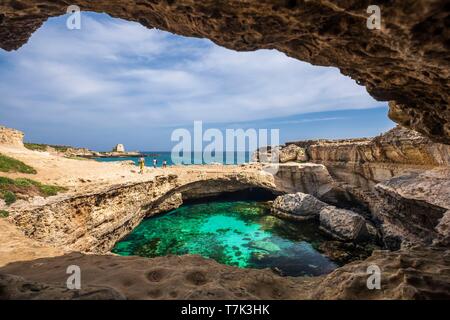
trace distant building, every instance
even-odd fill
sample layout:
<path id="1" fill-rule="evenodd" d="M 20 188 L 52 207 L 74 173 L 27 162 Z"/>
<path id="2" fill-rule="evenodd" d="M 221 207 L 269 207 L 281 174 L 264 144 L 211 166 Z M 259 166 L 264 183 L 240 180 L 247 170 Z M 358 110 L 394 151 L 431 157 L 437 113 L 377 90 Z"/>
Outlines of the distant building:
<path id="1" fill-rule="evenodd" d="M 113 149 L 112 151 L 115 152 L 125 152 L 125 148 L 123 144 L 117 144 Z"/>

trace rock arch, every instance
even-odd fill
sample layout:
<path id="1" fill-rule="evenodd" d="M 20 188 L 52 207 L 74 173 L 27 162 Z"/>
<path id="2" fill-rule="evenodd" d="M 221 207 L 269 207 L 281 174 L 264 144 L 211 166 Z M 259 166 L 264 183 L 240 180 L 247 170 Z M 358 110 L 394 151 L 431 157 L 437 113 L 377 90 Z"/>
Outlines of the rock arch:
<path id="1" fill-rule="evenodd" d="M 208 38 L 220 45 L 235 50 L 277 49 L 292 57 L 317 65 L 338 67 L 343 74 L 349 76 L 366 87 L 368 92 L 377 100 L 390 101 L 389 117 L 396 122 L 420 132 L 438 142 L 450 144 L 450 51 L 450 5 L 447 0 L 412 0 L 396 1 L 348 0 L 336 2 L 328 0 L 249 0 L 245 1 L 229 0 L 218 1 L 214 0 L 100 0 L 94 1 L 78 0 L 77 4 L 84 11 L 104 12 L 114 17 L 138 22 L 149 28 L 153 27 L 182 35 Z M 50 17 L 64 14 L 72 2 L 40 0 L 4 0 L 0 5 L 0 47 L 7 50 L 14 50 L 26 43 L 32 33 Z M 368 5 L 379 4 L 383 21 L 381 30 L 369 30 L 366 25 Z"/>

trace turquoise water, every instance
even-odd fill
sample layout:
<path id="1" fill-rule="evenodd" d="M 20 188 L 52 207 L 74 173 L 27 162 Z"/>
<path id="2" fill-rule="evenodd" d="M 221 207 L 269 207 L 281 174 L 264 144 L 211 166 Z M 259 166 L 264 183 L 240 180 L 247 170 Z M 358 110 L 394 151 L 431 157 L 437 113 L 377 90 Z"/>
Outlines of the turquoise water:
<path id="1" fill-rule="evenodd" d="M 314 276 L 328 273 L 337 267 L 335 263 L 315 249 L 325 240 L 315 224 L 287 222 L 269 215 L 267 205 L 261 202 L 243 201 L 232 201 L 185 205 L 166 214 L 146 219 L 126 237 L 115 245 L 112 251 L 120 255 L 135 255 L 147 257 L 163 256 L 169 254 L 181 255 L 186 254 L 198 254 L 205 257 L 214 259 L 223 264 L 247 268 L 277 268 L 283 275 L 298 276 L 305 275 Z"/>
<path id="2" fill-rule="evenodd" d="M 164 160 L 167 161 L 168 166 L 172 165 L 176 162 L 181 165 L 181 158 L 176 158 L 172 159 L 172 155 L 171 152 L 163 152 L 143 151 L 142 154 L 145 155 L 145 160 L 146 166 L 153 167 L 153 159 L 157 159 L 157 167 L 161 167 Z M 223 152 L 215 158 L 210 162 L 213 162 L 225 164 L 240 164 L 249 162 L 251 157 L 251 152 L 229 152 L 227 153 Z M 96 158 L 97 161 L 103 162 L 122 161 L 126 161 L 130 160 L 135 162 L 137 166 L 140 157 L 111 157 L 109 158 Z M 182 163 L 185 164 L 194 164 L 195 153 L 192 153 L 190 159 L 192 160 Z M 200 164 L 206 164 L 203 158 L 201 153 L 197 153 L 198 158 L 202 160 Z M 227 161 L 227 155 L 230 160 L 229 163 Z"/>

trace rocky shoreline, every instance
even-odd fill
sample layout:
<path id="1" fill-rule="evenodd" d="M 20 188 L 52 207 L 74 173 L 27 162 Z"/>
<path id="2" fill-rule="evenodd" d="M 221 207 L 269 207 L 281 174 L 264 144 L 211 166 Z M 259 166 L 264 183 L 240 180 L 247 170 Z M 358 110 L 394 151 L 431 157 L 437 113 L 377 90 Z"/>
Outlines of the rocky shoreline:
<path id="1" fill-rule="evenodd" d="M 447 241 L 448 235 L 442 235 L 443 230 L 447 230 L 447 221 L 443 216 L 450 208 L 447 197 L 450 192 L 450 146 L 436 143 L 419 134 L 397 126 L 383 135 L 370 139 L 318 140 L 291 142 L 274 150 L 260 151 L 253 156 L 255 160 L 271 157 L 271 152 L 278 152 L 280 161 L 301 162 L 306 161 L 325 166 L 331 178 L 330 184 L 334 187 L 333 196 L 312 194 L 318 198 L 330 204 L 344 203 L 345 197 L 355 204 L 354 208 L 344 208 L 356 211 L 374 224 L 379 230 L 386 247 L 394 250 L 414 244 L 429 245 L 434 242 Z M 301 191 L 294 187 L 289 192 Z"/>
<path id="2" fill-rule="evenodd" d="M 161 298 L 287 298 L 397 298 L 450 297 L 448 285 L 449 242 L 449 157 L 448 146 L 435 145 L 419 135 L 398 128 L 372 140 L 296 143 L 280 148 L 284 161 L 273 175 L 264 171 L 265 163 L 254 163 L 238 166 L 207 165 L 201 166 L 173 166 L 164 170 L 155 168 L 140 176 L 132 164 L 88 162 L 25 149 L 20 143 L 0 145 L 0 152 L 25 160 L 37 169 L 36 178 L 44 182 L 51 181 L 70 187 L 66 193 L 45 199 L 22 200 L 9 207 L 9 217 L 1 220 L 0 227 L 5 230 L 2 241 L 4 248 L 0 281 L 5 289 L 2 297 L 71 298 L 70 293 L 61 289 L 60 278 L 50 276 L 44 271 L 55 263 L 62 267 L 67 260 L 79 259 L 94 277 L 98 262 L 109 274 L 97 281 L 89 275 L 86 290 L 80 297 L 90 298 L 94 292 L 101 292 L 99 297 L 156 299 Z M 323 231 L 344 245 L 357 245 L 365 242 L 380 243 L 387 249 L 400 251 L 375 251 L 369 259 L 344 265 L 327 276 L 308 279 L 281 277 L 267 270 L 243 270 L 224 266 L 200 257 L 162 257 L 154 259 L 135 257 L 129 259 L 108 254 L 113 245 L 137 226 L 145 217 L 169 211 L 192 199 L 200 199 L 259 187 L 279 197 L 272 204 L 273 214 L 286 219 L 315 219 Z M 182 290 L 173 296 L 161 292 L 171 287 L 167 284 L 158 285 L 154 294 L 144 294 L 138 286 L 140 275 L 132 276 L 134 263 L 148 270 L 160 265 L 160 274 L 167 274 L 168 281 L 184 281 L 186 274 L 202 265 L 202 283 Z M 386 281 L 383 295 L 363 291 L 367 264 L 375 261 L 393 280 Z M 251 274 L 254 278 L 269 277 L 271 285 L 260 287 L 243 280 Z M 407 259 L 409 265 L 399 264 L 406 276 L 398 279 L 392 264 L 396 259 Z M 101 291 L 116 281 L 136 282 L 132 290 L 120 285 L 112 291 Z M 26 271 L 35 263 L 42 266 L 42 278 Z M 25 283 L 31 283 L 39 289 L 35 292 L 17 291 Z M 167 262 L 174 258 L 184 262 L 168 272 Z M 223 270 L 225 279 L 219 283 L 210 274 Z M 340 251 L 332 247 L 322 249 L 332 255 Z M 432 263 L 441 266 L 439 272 L 433 273 Z M 413 267 L 415 282 L 408 277 Z M 431 278 L 433 286 L 422 282 Z M 361 282 L 349 281 L 356 276 Z M 74 181 L 72 170 L 79 176 Z M 32 253 L 26 250 L 31 246 L 35 248 Z M 230 273 L 237 282 L 229 281 Z M 85 252 L 77 255 L 74 251 Z"/>

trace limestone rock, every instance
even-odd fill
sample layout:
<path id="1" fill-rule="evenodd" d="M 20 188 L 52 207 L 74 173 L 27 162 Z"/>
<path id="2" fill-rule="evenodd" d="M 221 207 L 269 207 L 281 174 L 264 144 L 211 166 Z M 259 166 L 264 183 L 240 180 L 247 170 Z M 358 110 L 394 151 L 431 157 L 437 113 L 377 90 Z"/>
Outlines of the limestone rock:
<path id="1" fill-rule="evenodd" d="M 301 192 L 309 194 L 319 198 L 332 191 L 334 187 L 334 182 L 327 169 L 324 165 L 311 163 L 287 163 L 278 165 L 278 170 L 275 175 L 275 182 L 279 190 L 288 193 L 292 193 Z"/>
<path id="2" fill-rule="evenodd" d="M 450 210 L 448 210 L 443 216 L 440 220 L 438 225 L 436 226 L 436 230 L 438 233 L 438 237 L 436 241 L 435 240 L 435 244 L 445 246 L 450 246 Z"/>
<path id="3" fill-rule="evenodd" d="M 292 161 L 307 161 L 307 158 L 304 149 L 295 145 L 296 144 L 290 144 L 285 147 L 280 149 L 279 156 L 279 161 L 280 163 L 284 163 Z"/>
<path id="4" fill-rule="evenodd" d="M 376 239 L 378 233 L 375 227 L 370 224 L 364 217 L 352 211 L 344 209 L 340 209 L 323 202 L 311 195 L 299 192 L 294 194 L 289 194 L 277 197 L 273 203 L 271 209 L 272 214 L 287 219 L 296 220 L 317 219 L 320 223 L 320 228 L 334 238 L 345 241 L 357 241 L 372 240 Z"/>
<path id="5" fill-rule="evenodd" d="M 299 192 L 294 194 L 288 194 L 281 196 L 277 197 L 273 203 L 271 209 L 273 214 L 284 217 L 290 217 L 294 219 L 302 220 L 307 219 L 316 219 L 318 216 L 320 211 L 328 205 L 311 195 Z"/>
<path id="6" fill-rule="evenodd" d="M 412 173 L 394 178 L 376 185 L 376 189 L 378 198 L 381 202 L 378 209 L 375 213 L 379 219 L 383 221 L 384 238 L 397 243 L 406 243 L 415 244 L 419 243 L 424 245 L 431 244 L 440 234 L 436 228 L 441 221 L 444 229 L 446 218 L 444 218 L 445 212 L 450 209 L 450 169 L 448 168 L 438 168 L 420 173 Z"/>
<path id="7" fill-rule="evenodd" d="M 320 211 L 320 228 L 336 238 L 341 240 L 350 241 L 368 239 L 368 233 L 365 219 L 361 216 L 349 210 L 341 209 L 331 206 L 327 206 Z"/>
<path id="8" fill-rule="evenodd" d="M 114 289 L 106 287 L 90 286 L 84 286 L 84 284 L 80 290 L 69 290 L 66 286 L 53 284 L 40 283 L 33 281 L 28 281 L 21 277 L 7 274 L 0 274 L 0 300 L 125 300 L 125 297 Z"/>
<path id="9" fill-rule="evenodd" d="M 183 203 L 182 194 L 179 192 L 175 192 L 177 193 L 170 194 L 167 196 L 163 197 L 154 204 L 153 204 L 151 209 L 148 210 L 147 214 L 149 215 L 153 215 L 170 211 L 179 208 Z"/>
<path id="10" fill-rule="evenodd" d="M 139 22 L 146 27 L 169 31 L 180 35 L 207 38 L 220 45 L 234 50 L 245 51 L 260 49 L 276 49 L 294 58 L 323 66 L 333 66 L 365 87 L 376 100 L 393 101 L 390 105 L 390 116 L 393 120 L 423 133 L 436 141 L 450 144 L 450 96 L 448 48 L 449 35 L 446 23 L 449 13 L 448 0 L 385 1 L 379 4 L 382 15 L 381 30 L 369 30 L 366 23 L 371 14 L 366 11 L 373 2 L 366 0 L 352 0 L 336 2 L 323 0 L 305 1 L 249 0 L 245 1 L 225 0 L 219 3 L 215 0 L 192 1 L 188 0 L 143 2 L 135 0 L 124 2 L 120 0 L 102 1 L 79 0 L 76 4 L 84 10 L 105 13 L 113 17 Z M 0 2 L 0 47 L 7 50 L 19 49 L 37 29 L 50 17 L 58 16 L 67 11 L 67 3 L 44 0 L 16 0 Z"/>
<path id="11" fill-rule="evenodd" d="M 327 163 L 334 162 L 369 163 L 390 163 L 431 166 L 446 165 L 450 165 L 450 146 L 432 142 L 430 139 L 414 131 L 398 126 L 379 136 L 372 138 L 341 139 L 335 140 L 313 140 L 288 142 L 288 146 L 293 144 L 306 149 L 310 161 L 315 162 Z M 280 152 L 284 152 L 282 147 Z"/>
<path id="12" fill-rule="evenodd" d="M 324 277 L 281 277 L 268 270 L 246 269 L 222 265 L 213 260 L 191 255 L 151 258 L 108 255 L 89 255 L 74 253 L 52 258 L 12 263 L 0 269 L 1 274 L 12 274 L 16 276 L 0 276 L 0 299 L 23 298 L 40 298 L 57 299 L 60 294 L 67 299 L 70 295 L 64 295 L 64 289 L 52 284 L 65 282 L 67 278 L 66 266 L 75 262 L 83 271 L 83 289 L 99 288 L 104 299 L 124 297 L 130 299 L 288 299 L 296 300 L 307 299 L 450 299 L 450 251 L 446 248 L 414 248 L 395 252 L 383 251 L 374 251 L 371 257 L 362 261 L 356 261 L 339 268 Z M 368 266 L 377 265 L 381 271 L 381 290 L 367 290 Z M 31 284 L 25 286 L 23 291 L 18 292 L 17 288 L 22 288 L 22 284 Z M 101 288 L 114 288 L 113 292 L 108 292 Z M 39 292 L 32 294 L 30 288 L 36 288 Z M 87 293 L 81 297 L 90 298 Z"/>
<path id="13" fill-rule="evenodd" d="M 305 162 L 309 160 L 307 153 L 305 148 L 299 148 L 297 152 L 297 156 L 296 161 L 303 162 Z"/>
<path id="14" fill-rule="evenodd" d="M 368 300 L 391 299 L 403 299 L 407 300 L 418 299 L 450 299 L 450 250 L 446 248 L 413 248 L 406 250 L 402 250 L 394 252 L 384 251 L 374 251 L 371 257 L 363 261 L 354 262 L 337 269 L 323 278 L 321 282 L 317 284 L 310 296 L 313 299 L 364 299 Z M 381 274 L 381 290 L 368 290 L 367 286 L 368 272 L 368 266 L 376 266 L 380 268 Z"/>
<path id="15" fill-rule="evenodd" d="M 219 176 L 215 173 L 210 177 L 193 174 L 187 174 L 181 183 L 177 175 L 171 174 L 154 176 L 149 180 L 122 183 L 115 185 L 101 186 L 89 192 L 85 190 L 80 194 L 74 194 L 68 193 L 49 198 L 45 203 L 39 203 L 31 204 L 27 201 L 20 208 L 17 203 L 11 212 L 10 219 L 25 235 L 39 241 L 61 248 L 96 253 L 104 253 L 109 251 L 117 241 L 129 233 L 147 216 L 175 208 L 181 204 L 184 199 L 195 199 L 219 195 L 224 192 L 234 192 L 243 191 L 253 188 L 259 188 L 271 194 L 276 189 L 271 175 L 260 174 L 257 170 L 247 171 L 240 169 L 236 172 Z"/>
<path id="16" fill-rule="evenodd" d="M 3 145 L 15 147 L 23 147 L 24 145 L 23 143 L 24 133 L 18 130 L 13 129 L 2 126 L 0 126 L 0 145 Z"/>

